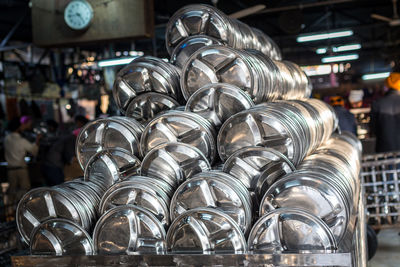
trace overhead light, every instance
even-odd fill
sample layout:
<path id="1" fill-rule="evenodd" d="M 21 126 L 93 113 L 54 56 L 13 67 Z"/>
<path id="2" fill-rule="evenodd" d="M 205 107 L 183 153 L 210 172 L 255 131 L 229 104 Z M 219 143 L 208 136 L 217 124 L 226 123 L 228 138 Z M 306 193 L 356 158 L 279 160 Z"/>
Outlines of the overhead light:
<path id="1" fill-rule="evenodd" d="M 327 48 L 318 48 L 316 51 L 317 54 L 325 54 L 327 52 Z"/>
<path id="2" fill-rule="evenodd" d="M 305 42 L 321 40 L 337 38 L 351 36 L 353 35 L 353 31 L 351 30 L 347 30 L 343 31 L 340 31 L 327 33 L 315 34 L 305 35 L 297 37 L 297 42 Z"/>
<path id="3" fill-rule="evenodd" d="M 340 52 L 356 50 L 361 49 L 361 44 L 349 44 L 351 45 L 346 45 L 335 47 L 332 48 L 332 51 L 335 52 Z"/>
<path id="4" fill-rule="evenodd" d="M 385 72 L 381 73 L 367 74 L 366 74 L 362 76 L 362 80 L 367 80 L 378 79 L 382 79 L 387 78 L 390 74 L 390 72 Z"/>
<path id="5" fill-rule="evenodd" d="M 114 59 L 102 60 L 98 62 L 98 66 L 101 67 L 107 67 L 120 65 L 124 65 L 130 63 L 133 59 L 137 58 L 136 56 L 134 57 L 118 58 Z"/>
<path id="6" fill-rule="evenodd" d="M 347 54 L 349 55 L 334 56 L 321 58 L 323 59 L 321 61 L 324 63 L 338 62 L 343 61 L 355 60 L 359 58 L 359 55 L 357 54 Z"/>
<path id="7" fill-rule="evenodd" d="M 318 65 L 306 66 L 302 66 L 301 69 L 309 76 L 326 75 L 331 73 L 332 72 L 332 68 L 330 64 L 325 64 L 323 65 Z"/>
<path id="8" fill-rule="evenodd" d="M 129 51 L 129 55 L 132 56 L 143 56 L 144 54 L 144 52 L 140 51 Z"/>
<path id="9" fill-rule="evenodd" d="M 341 52 L 348 51 L 357 50 L 361 49 L 361 44 L 350 44 L 348 45 L 339 46 L 335 47 L 332 47 L 332 51 L 335 52 Z M 318 48 L 316 51 L 317 54 L 323 54 L 327 53 L 328 49 L 327 47 L 321 47 L 323 48 Z"/>

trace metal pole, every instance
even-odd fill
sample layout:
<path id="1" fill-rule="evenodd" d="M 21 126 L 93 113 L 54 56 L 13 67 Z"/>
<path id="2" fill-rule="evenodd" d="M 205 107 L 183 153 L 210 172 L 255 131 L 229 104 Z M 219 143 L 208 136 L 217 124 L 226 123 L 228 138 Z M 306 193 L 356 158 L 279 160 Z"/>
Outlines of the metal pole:
<path id="1" fill-rule="evenodd" d="M 5 37 L 0 44 L 0 48 L 5 46 L 11 38 L 15 32 L 21 24 L 25 18 L 28 12 L 27 13 L 27 9 L 24 13 L 24 14 L 13 27 L 8 33 Z"/>

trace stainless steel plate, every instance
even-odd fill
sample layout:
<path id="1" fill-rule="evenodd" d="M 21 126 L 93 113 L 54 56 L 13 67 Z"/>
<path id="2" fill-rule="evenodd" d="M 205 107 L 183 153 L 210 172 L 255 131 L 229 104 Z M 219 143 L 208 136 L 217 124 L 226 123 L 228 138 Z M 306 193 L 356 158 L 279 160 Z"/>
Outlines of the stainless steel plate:
<path id="1" fill-rule="evenodd" d="M 141 168 L 141 174 L 145 176 L 161 178 L 175 188 L 189 177 L 190 177 L 199 172 L 210 170 L 211 168 L 210 164 L 201 151 L 190 145 L 183 143 L 166 143 L 158 146 L 150 151 L 143 160 Z"/>
<path id="2" fill-rule="evenodd" d="M 114 254 L 131 254 L 138 253 L 163 254 L 166 250 L 165 238 L 166 234 L 162 225 L 152 213 L 142 208 L 131 205 L 127 205 L 114 208 L 105 213 L 98 221 L 93 232 L 93 239 L 96 252 L 101 255 Z"/>
<path id="3" fill-rule="evenodd" d="M 76 155 L 82 169 L 84 170 L 89 159 L 95 154 L 103 149 L 112 148 L 121 148 L 136 156 L 139 155 L 139 146 L 140 136 L 143 128 L 139 123 L 135 124 L 133 123 L 134 119 L 122 117 L 113 117 L 105 119 L 98 119 L 87 124 L 83 128 L 77 138 L 76 145 Z"/>
<path id="4" fill-rule="evenodd" d="M 226 83 L 234 85 L 240 88 L 248 93 L 254 102 L 260 102 L 263 95 L 259 93 L 258 84 L 251 67 L 244 58 L 239 51 L 229 47 L 213 45 L 201 48 L 190 57 L 183 68 L 183 72 L 181 76 L 181 87 L 183 95 L 186 100 L 195 92 L 202 87 L 210 83 Z"/>
<path id="5" fill-rule="evenodd" d="M 24 242 L 29 243 L 31 234 L 35 228 L 45 221 L 52 218 L 64 218 L 73 221 L 80 225 L 84 225 L 84 220 L 75 203 L 70 199 L 66 197 L 55 189 L 47 188 L 36 188 L 25 194 L 18 204 L 16 214 L 16 218 L 18 230 Z"/>
<path id="6" fill-rule="evenodd" d="M 219 132 L 217 140 L 218 151 L 221 159 L 225 161 L 227 158 L 240 149 L 247 147 L 261 146 L 266 147 L 273 148 L 285 155 L 293 162 L 298 155 L 296 149 L 296 141 L 291 135 L 288 129 L 282 124 L 281 120 L 276 119 L 276 117 L 249 109 L 251 110 L 243 111 L 229 118 L 222 126 Z"/>
<path id="7" fill-rule="evenodd" d="M 213 84 L 205 85 L 194 93 L 188 100 L 186 106 L 186 110 L 196 113 L 206 119 L 216 127 L 221 126 L 223 122 L 233 115 L 243 110 L 248 109 L 255 105 L 251 99 L 246 93 L 236 86 L 224 83 Z"/>
<path id="8" fill-rule="evenodd" d="M 213 37 L 219 40 L 226 41 L 228 40 L 228 26 L 222 16 L 220 11 L 210 6 L 204 5 L 190 5 L 182 8 L 175 13 L 170 19 L 167 25 L 166 34 L 166 43 L 167 51 L 171 54 L 174 47 L 178 46 L 181 41 L 189 36 L 203 34 Z"/>
<path id="9" fill-rule="evenodd" d="M 180 73 L 178 71 L 172 64 L 165 62 L 163 60 L 153 57 L 146 56 L 135 59 L 130 64 L 123 68 L 117 73 L 113 88 L 113 95 L 117 105 L 120 109 L 122 113 L 124 113 L 132 99 L 133 99 L 142 93 L 149 92 L 156 92 L 165 94 L 178 100 L 180 99 L 179 78 Z"/>
<path id="10" fill-rule="evenodd" d="M 140 122 L 145 123 L 153 118 L 158 114 L 164 111 L 176 108 L 179 104 L 175 99 L 164 94 L 152 92 L 148 92 L 139 95 L 132 99 L 129 103 L 126 109 L 125 116 L 133 118 Z"/>
<path id="11" fill-rule="evenodd" d="M 200 150 L 207 158 L 211 164 L 214 160 L 216 155 L 215 142 L 215 137 L 216 135 L 215 130 L 209 122 L 197 114 L 186 112 L 174 111 L 170 111 L 157 117 L 150 122 L 149 123 L 144 130 L 142 136 L 140 143 L 142 156 L 144 156 L 152 149 L 159 145 L 172 142 L 176 142 L 189 144 Z"/>
<path id="12" fill-rule="evenodd" d="M 84 171 L 84 175 L 85 181 L 89 181 L 95 179 L 99 180 L 108 187 L 117 182 L 129 176 L 138 174 L 141 163 L 139 159 L 135 156 L 131 154 L 127 151 L 119 148 L 110 148 L 101 151 L 92 156 L 89 160 L 86 166 Z"/>
<path id="13" fill-rule="evenodd" d="M 333 184 L 326 180 L 319 179 L 319 175 L 312 172 L 307 172 L 295 172 L 288 175 L 279 180 L 270 187 L 265 194 L 260 205 L 260 214 L 262 215 L 279 208 L 297 208 L 302 209 L 324 220 L 329 226 L 337 240 L 339 242 L 346 230 L 349 219 L 349 208 L 344 197 Z"/>
<path id="14" fill-rule="evenodd" d="M 221 254 L 225 253 L 234 254 L 246 253 L 247 249 L 246 241 L 242 232 L 232 218 L 222 212 L 215 209 L 205 208 L 198 208 L 187 211 L 179 216 L 171 225 L 168 231 L 167 236 L 168 251 L 172 253 L 207 254 Z"/>
<path id="15" fill-rule="evenodd" d="M 159 178 L 155 177 L 139 176 L 130 176 L 132 177 L 128 177 L 123 181 L 132 182 L 142 182 L 146 184 L 155 186 L 156 187 L 165 192 L 165 193 L 170 199 L 172 197 L 175 189 L 169 184 L 163 180 Z"/>
<path id="16" fill-rule="evenodd" d="M 192 54 L 202 47 L 206 46 L 215 45 L 221 45 L 222 42 L 212 37 L 204 35 L 193 35 L 195 36 L 190 36 L 182 40 L 173 50 L 171 55 L 170 62 L 175 65 L 179 68 L 182 68 Z"/>
<path id="17" fill-rule="evenodd" d="M 273 149 L 261 147 L 246 147 L 237 151 L 228 158 L 223 167 L 224 172 L 228 173 L 242 182 L 250 191 L 255 193 L 258 200 L 260 201 L 265 192 L 273 183 L 286 174 L 290 173 L 295 170 L 294 165 L 281 153 Z"/>
<path id="18" fill-rule="evenodd" d="M 147 185 L 131 181 L 133 182 L 122 182 L 123 186 L 112 187 L 106 192 L 99 205 L 101 214 L 102 214 L 111 209 L 118 206 L 131 205 L 135 205 L 143 208 L 151 212 L 162 224 L 166 228 L 169 224 L 169 212 L 168 207 L 169 203 L 169 199 L 165 199 L 161 197 L 157 187 L 152 186 L 151 184 Z"/>
<path id="19" fill-rule="evenodd" d="M 202 173 L 202 177 L 193 177 L 179 186 L 172 199 L 170 208 L 171 220 L 173 220 L 186 211 L 191 209 L 203 207 L 214 208 L 223 212 L 231 217 L 238 225 L 245 235 L 250 230 L 252 219 L 252 215 L 250 203 L 240 191 L 237 187 L 232 186 L 231 181 L 218 177 L 217 173 L 209 172 L 211 175 L 207 176 L 207 173 Z"/>
<path id="20" fill-rule="evenodd" d="M 302 210 L 291 208 L 280 208 L 264 215 L 256 222 L 251 231 L 248 240 L 249 250 L 255 253 L 332 253 L 338 248 L 334 237 L 327 225 L 320 219 Z"/>
<path id="21" fill-rule="evenodd" d="M 94 255 L 94 248 L 92 240 L 89 234 L 80 226 L 68 220 L 58 218 L 47 220 L 36 227 L 31 236 L 30 251 L 31 255 L 53 255 L 57 256 L 70 255 Z"/>

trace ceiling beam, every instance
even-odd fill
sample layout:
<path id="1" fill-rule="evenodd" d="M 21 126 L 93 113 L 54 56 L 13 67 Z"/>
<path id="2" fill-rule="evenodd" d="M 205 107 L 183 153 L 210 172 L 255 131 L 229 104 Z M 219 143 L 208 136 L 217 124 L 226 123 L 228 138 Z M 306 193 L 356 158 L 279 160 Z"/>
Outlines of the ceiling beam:
<path id="1" fill-rule="evenodd" d="M 259 13 L 256 14 L 271 13 L 294 10 L 300 10 L 308 8 L 318 7 L 323 6 L 332 5 L 345 3 L 357 1 L 361 1 L 359 0 L 329 0 L 325 1 L 310 3 L 294 5 L 279 7 L 273 8 L 269 8 L 259 12 Z"/>

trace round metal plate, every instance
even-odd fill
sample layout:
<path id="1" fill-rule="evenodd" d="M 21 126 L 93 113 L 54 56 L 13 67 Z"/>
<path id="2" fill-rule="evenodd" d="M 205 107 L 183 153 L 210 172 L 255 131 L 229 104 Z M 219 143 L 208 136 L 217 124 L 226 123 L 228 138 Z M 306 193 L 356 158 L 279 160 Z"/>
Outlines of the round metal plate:
<path id="1" fill-rule="evenodd" d="M 233 115 L 243 110 L 248 109 L 255 105 L 251 99 L 246 93 L 236 86 L 224 83 L 217 83 L 206 85 L 195 92 L 188 100 L 186 106 L 186 110 L 196 113 L 206 119 L 216 127 L 221 126 L 223 122 Z"/>
<path id="2" fill-rule="evenodd" d="M 290 173 L 295 170 L 294 165 L 281 153 L 273 149 L 260 147 L 246 147 L 237 151 L 228 158 L 224 165 L 223 170 L 225 172 L 240 180 L 247 188 L 249 190 L 257 194 L 257 199 L 261 199 L 265 192 L 273 183 L 286 174 Z"/>
<path id="3" fill-rule="evenodd" d="M 236 86 L 247 92 L 255 103 L 261 101 L 262 94 L 256 94 L 260 91 L 257 87 L 258 84 L 253 74 L 251 67 L 238 51 L 232 48 L 214 45 L 201 48 L 190 57 L 183 68 L 181 78 L 181 87 L 183 95 L 186 100 L 195 92 L 202 87 L 210 83 L 218 83 L 218 82 L 231 84 Z"/>
<path id="4" fill-rule="evenodd" d="M 16 219 L 18 230 L 23 240 L 29 245 L 30 240 L 30 236 L 35 227 L 39 226 L 43 222 L 51 218 L 64 218 L 75 222 L 80 225 L 84 225 L 84 220 L 81 216 L 81 214 L 73 201 L 66 197 L 56 190 L 49 188 L 36 188 L 25 194 L 18 204 L 16 214 Z"/>
<path id="5" fill-rule="evenodd" d="M 249 250 L 258 253 L 330 253 L 335 252 L 337 245 L 335 239 L 327 225 L 323 221 L 307 212 L 298 209 L 290 208 L 281 208 L 266 214 L 257 221 L 250 233 L 248 240 Z"/>
<path id="6" fill-rule="evenodd" d="M 179 186 L 172 199 L 170 208 L 171 220 L 173 220 L 186 211 L 191 209 L 203 207 L 214 208 L 223 212 L 231 217 L 245 234 L 250 230 L 252 219 L 252 215 L 250 203 L 240 191 L 230 183 L 230 181 L 223 179 L 214 174 L 207 177 L 207 173 L 203 173 L 202 177 L 193 177 Z"/>
<path id="7" fill-rule="evenodd" d="M 138 174 L 141 163 L 139 159 L 125 150 L 116 148 L 102 150 L 91 157 L 86 165 L 84 173 L 84 177 L 85 181 L 95 179 L 99 180 L 108 187 L 117 182 L 129 176 Z"/>
<path id="8" fill-rule="evenodd" d="M 219 254 L 223 253 L 238 254 L 245 253 L 247 249 L 246 241 L 242 232 L 232 218 L 222 212 L 215 209 L 205 208 L 198 208 L 189 210 L 177 217 L 168 230 L 167 237 L 168 251 L 173 253 L 206 254 Z"/>
<path id="9" fill-rule="evenodd" d="M 165 94 L 178 100 L 180 99 L 179 80 L 179 72 L 173 65 L 157 58 L 145 56 L 147 57 L 141 57 L 134 60 L 128 65 L 122 69 L 117 73 L 113 88 L 113 95 L 117 105 L 123 113 L 124 113 L 132 99 L 133 99 L 140 94 L 146 92 L 157 92 Z"/>
<path id="10" fill-rule="evenodd" d="M 164 111 L 176 108 L 180 104 L 176 100 L 166 95 L 159 93 L 152 92 L 148 92 L 139 95 L 131 100 L 129 104 L 126 109 L 125 116 L 133 118 L 142 123 L 145 123 L 153 118 L 158 114 Z"/>
<path id="11" fill-rule="evenodd" d="M 199 49 L 205 46 L 216 45 L 222 45 L 222 42 L 212 37 L 204 35 L 195 35 L 186 38 L 181 41 L 175 48 L 172 52 L 170 62 L 175 65 L 179 68 L 182 68 L 187 61 L 190 56 Z"/>
<path id="12" fill-rule="evenodd" d="M 211 164 L 214 160 L 216 155 L 215 142 L 215 138 L 216 134 L 214 129 L 210 123 L 199 115 L 193 113 L 176 111 L 169 111 L 169 112 L 161 115 L 152 120 L 146 127 L 142 135 L 140 143 L 142 156 L 144 156 L 152 149 L 159 145 L 171 142 L 177 142 L 189 144 L 200 150 L 207 158 Z"/>
<path id="13" fill-rule="evenodd" d="M 123 186 L 111 187 L 106 193 L 102 199 L 100 205 L 99 204 L 101 214 L 102 214 L 111 209 L 118 206 L 131 205 L 135 205 L 145 209 L 151 212 L 162 224 L 166 228 L 169 224 L 169 213 L 168 206 L 169 202 L 165 202 L 165 200 L 161 197 L 157 191 L 157 188 L 150 184 L 148 186 L 138 183 L 133 182 L 127 183 L 125 182 Z"/>
<path id="14" fill-rule="evenodd" d="M 141 174 L 145 176 L 161 178 L 175 188 L 189 177 L 190 177 L 197 173 L 211 169 L 209 162 L 201 152 L 201 151 L 190 145 L 183 143 L 168 143 L 158 146 L 149 152 L 143 160 L 141 168 Z"/>
<path id="15" fill-rule="evenodd" d="M 281 121 L 272 116 L 272 114 L 269 115 L 249 109 L 251 110 L 243 111 L 229 118 L 222 126 L 219 132 L 217 140 L 218 151 L 221 159 L 225 161 L 230 156 L 237 151 L 245 147 L 251 147 L 260 146 L 273 148 L 285 155 L 293 162 L 295 157 L 298 157 L 293 137 L 291 136 L 289 131 L 284 126 Z"/>
<path id="16" fill-rule="evenodd" d="M 195 5 L 188 5 L 178 10 L 169 20 L 166 30 L 166 47 L 169 54 L 171 54 L 174 48 L 184 39 L 190 36 L 202 34 L 213 37 L 219 40 L 225 41 L 229 40 L 228 31 L 226 22 L 221 15 L 221 12 L 210 6 L 197 4 Z"/>
<path id="17" fill-rule="evenodd" d="M 165 238 L 166 234 L 162 225 L 152 213 L 142 208 L 131 205 L 127 205 L 114 208 L 105 213 L 98 221 L 93 232 L 93 239 L 96 251 L 98 255 L 117 254 L 133 254 L 138 253 L 163 254 L 166 250 Z"/>
<path id="18" fill-rule="evenodd" d="M 266 192 L 260 204 L 260 215 L 266 214 L 272 210 L 284 207 L 297 208 L 302 209 L 324 220 L 329 226 L 337 240 L 340 241 L 346 229 L 349 219 L 349 208 L 344 197 L 338 189 L 331 183 L 326 180 L 319 179 L 317 174 L 310 172 L 294 172 L 275 182 Z"/>
<path id="19" fill-rule="evenodd" d="M 47 220 L 36 227 L 31 236 L 30 251 L 31 255 L 52 255 L 56 256 L 69 255 L 94 255 L 94 249 L 92 240 L 89 234 L 80 226 L 68 220 L 58 218 Z"/>
<path id="20" fill-rule="evenodd" d="M 137 125 L 130 123 L 135 119 L 122 117 L 112 117 L 105 119 L 98 119 L 85 125 L 78 135 L 76 143 L 76 152 L 77 158 L 82 169 L 84 170 L 88 161 L 93 155 L 102 150 L 109 148 L 121 148 L 133 155 L 139 155 L 139 146 L 140 134 L 142 131 L 142 126 L 136 121 Z"/>

